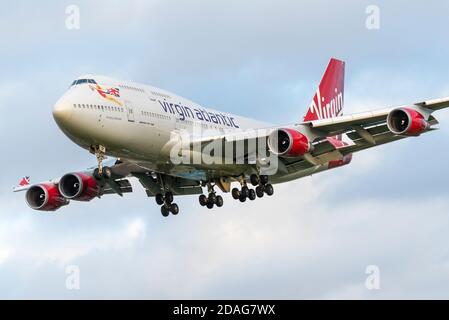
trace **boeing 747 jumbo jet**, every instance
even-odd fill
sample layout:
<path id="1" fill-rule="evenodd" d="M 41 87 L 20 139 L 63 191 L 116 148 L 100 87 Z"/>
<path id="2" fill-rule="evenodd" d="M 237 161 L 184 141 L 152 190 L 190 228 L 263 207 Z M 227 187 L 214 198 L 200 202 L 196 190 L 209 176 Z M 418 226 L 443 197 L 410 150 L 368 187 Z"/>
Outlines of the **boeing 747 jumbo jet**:
<path id="1" fill-rule="evenodd" d="M 223 197 L 217 194 L 218 189 L 225 193 L 231 192 L 233 198 L 242 202 L 273 195 L 273 185 L 350 164 L 353 153 L 409 137 L 415 137 L 433 130 L 438 121 L 431 113 L 449 106 L 449 97 L 379 110 L 343 116 L 344 86 L 344 62 L 335 59 L 331 59 L 309 108 L 303 120 L 288 125 L 276 126 L 231 114 L 206 108 L 167 91 L 144 85 L 96 75 L 88 75 L 77 78 L 55 105 L 53 111 L 54 118 L 60 129 L 76 144 L 95 155 L 98 165 L 82 172 L 73 172 L 56 179 L 32 185 L 26 176 L 13 191 L 26 191 L 26 203 L 33 209 L 43 211 L 54 211 L 74 201 L 89 201 L 107 194 L 123 195 L 133 190 L 128 178 L 136 177 L 149 197 L 154 197 L 164 216 L 179 214 L 179 208 L 173 197 L 184 195 L 199 195 L 199 204 L 210 209 L 223 206 Z M 240 188 L 231 188 L 232 183 L 238 184 Z"/>

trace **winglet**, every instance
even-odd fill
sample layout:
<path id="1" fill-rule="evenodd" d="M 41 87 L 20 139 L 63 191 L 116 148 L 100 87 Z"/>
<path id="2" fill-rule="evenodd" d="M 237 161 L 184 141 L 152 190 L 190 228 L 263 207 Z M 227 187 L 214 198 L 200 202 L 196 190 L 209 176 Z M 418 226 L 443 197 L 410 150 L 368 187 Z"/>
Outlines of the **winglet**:
<path id="1" fill-rule="evenodd" d="M 26 176 L 27 177 L 22 178 L 19 183 L 19 186 L 24 187 L 24 186 L 28 186 L 30 183 L 30 177 Z"/>
<path id="2" fill-rule="evenodd" d="M 26 176 L 27 177 L 23 177 L 19 182 L 18 186 L 13 189 L 13 192 L 17 192 L 27 190 L 30 186 L 30 177 Z"/>

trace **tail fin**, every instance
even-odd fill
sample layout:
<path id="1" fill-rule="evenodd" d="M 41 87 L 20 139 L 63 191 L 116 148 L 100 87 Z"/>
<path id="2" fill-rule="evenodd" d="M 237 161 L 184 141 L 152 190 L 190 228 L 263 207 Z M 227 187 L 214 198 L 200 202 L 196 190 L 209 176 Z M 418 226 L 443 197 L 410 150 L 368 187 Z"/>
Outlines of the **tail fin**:
<path id="1" fill-rule="evenodd" d="M 343 113 L 344 97 L 344 74 L 345 62 L 332 58 L 329 63 L 318 88 L 307 113 L 304 118 L 304 122 L 331 118 L 341 116 Z"/>

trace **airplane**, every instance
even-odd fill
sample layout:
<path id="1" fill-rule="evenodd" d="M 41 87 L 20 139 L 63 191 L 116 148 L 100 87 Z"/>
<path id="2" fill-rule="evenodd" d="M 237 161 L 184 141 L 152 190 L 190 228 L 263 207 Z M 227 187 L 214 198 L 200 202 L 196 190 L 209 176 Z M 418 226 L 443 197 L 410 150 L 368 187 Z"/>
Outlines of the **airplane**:
<path id="1" fill-rule="evenodd" d="M 95 155 L 97 166 L 78 172 L 71 172 L 59 178 L 31 185 L 29 177 L 24 177 L 14 191 L 25 191 L 26 202 L 30 208 L 41 211 L 55 211 L 75 200 L 87 202 L 108 194 L 122 195 L 133 191 L 129 178 L 137 178 L 149 197 L 154 198 L 164 217 L 179 214 L 179 208 L 173 198 L 184 195 L 199 195 L 199 204 L 210 209 L 223 206 L 223 197 L 216 192 L 231 193 L 233 199 L 243 202 L 275 194 L 272 186 L 350 164 L 354 153 L 395 141 L 433 131 L 438 122 L 432 113 L 449 106 L 449 97 L 343 116 L 345 63 L 332 57 L 304 118 L 294 123 L 278 126 L 205 107 L 167 91 L 149 86 L 98 75 L 84 75 L 75 80 L 53 107 L 54 120 L 65 135 L 77 145 Z"/>

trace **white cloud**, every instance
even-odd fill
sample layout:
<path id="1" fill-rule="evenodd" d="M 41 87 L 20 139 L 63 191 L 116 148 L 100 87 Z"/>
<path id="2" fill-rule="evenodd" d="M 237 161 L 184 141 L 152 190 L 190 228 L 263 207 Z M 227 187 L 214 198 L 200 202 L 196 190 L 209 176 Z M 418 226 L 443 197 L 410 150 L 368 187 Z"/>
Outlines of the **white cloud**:
<path id="1" fill-rule="evenodd" d="M 6 249 L 4 249 L 0 248 L 0 264 L 1 264 L 7 260 L 11 254 L 10 250 Z"/>
<path id="2" fill-rule="evenodd" d="M 67 263 L 79 265 L 82 273 L 83 288 L 88 288 L 86 295 L 90 297 L 127 298 L 131 297 L 152 298 L 373 298 L 423 297 L 440 291 L 439 297 L 444 297 L 444 283 L 435 284 L 433 278 L 446 278 L 449 262 L 445 257 L 448 252 L 444 245 L 449 219 L 445 214 L 449 209 L 445 199 L 431 198 L 417 204 L 394 200 L 375 199 L 359 201 L 355 198 L 349 203 L 331 202 L 325 200 L 344 188 L 344 181 L 337 179 L 328 184 L 326 175 L 277 186 L 275 196 L 242 205 L 226 197 L 225 207 L 213 212 L 197 207 L 192 198 L 183 200 L 182 211 L 179 216 L 163 219 L 155 206 L 152 216 L 138 215 L 116 224 L 99 225 L 82 234 L 77 231 L 73 237 L 51 237 L 48 242 L 43 235 L 44 229 L 41 222 L 34 226 L 25 239 L 14 243 L 16 254 L 13 260 L 6 260 L 11 266 L 17 261 L 33 261 L 34 277 L 55 265 L 61 271 Z M 382 277 L 381 290 L 374 292 L 365 289 L 365 267 L 369 264 L 379 265 Z M 17 224 L 5 234 L 12 241 L 11 235 L 24 228 Z M 58 277 L 55 273 L 47 275 L 46 284 L 50 286 Z M 66 292 L 52 291 L 45 297 L 55 297 Z M 20 283 L 23 293 L 30 288 L 24 283 Z M 31 268 L 25 263 L 18 268 L 23 271 Z M 148 230 L 148 223 L 154 226 Z"/>

